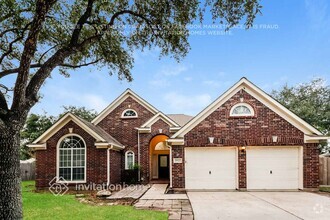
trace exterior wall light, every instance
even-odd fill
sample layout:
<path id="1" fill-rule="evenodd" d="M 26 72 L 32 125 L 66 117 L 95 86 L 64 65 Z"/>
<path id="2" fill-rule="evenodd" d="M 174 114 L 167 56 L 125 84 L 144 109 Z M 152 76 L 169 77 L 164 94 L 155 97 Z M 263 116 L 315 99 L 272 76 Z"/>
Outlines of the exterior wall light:
<path id="1" fill-rule="evenodd" d="M 277 142 L 278 140 L 278 136 L 272 136 L 272 140 L 273 142 Z"/>
<path id="2" fill-rule="evenodd" d="M 214 140 L 214 137 L 208 137 L 209 143 L 212 144 L 213 144 Z"/>

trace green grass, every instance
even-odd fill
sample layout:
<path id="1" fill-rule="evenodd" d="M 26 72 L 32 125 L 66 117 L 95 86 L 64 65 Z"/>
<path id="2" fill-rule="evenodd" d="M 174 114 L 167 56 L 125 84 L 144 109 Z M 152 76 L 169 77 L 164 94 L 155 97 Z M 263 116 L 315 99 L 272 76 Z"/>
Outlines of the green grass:
<path id="1" fill-rule="evenodd" d="M 330 192 L 330 186 L 328 185 L 321 185 L 319 188 L 320 191 L 323 192 Z"/>
<path id="2" fill-rule="evenodd" d="M 76 200 L 74 195 L 55 196 L 49 192 L 38 193 L 34 192 L 34 181 L 25 181 L 22 183 L 23 207 L 24 219 L 60 219 L 58 220 L 68 219 L 72 220 L 77 219 L 100 219 L 123 220 L 166 220 L 168 215 L 166 212 L 162 212 L 145 210 L 137 210 L 130 206 L 94 206 L 80 203 Z"/>

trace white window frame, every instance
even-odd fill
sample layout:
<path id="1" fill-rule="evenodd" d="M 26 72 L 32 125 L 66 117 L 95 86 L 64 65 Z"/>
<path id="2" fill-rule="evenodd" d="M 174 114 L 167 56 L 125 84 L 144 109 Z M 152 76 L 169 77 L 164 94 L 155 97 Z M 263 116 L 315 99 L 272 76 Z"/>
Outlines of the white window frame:
<path id="1" fill-rule="evenodd" d="M 86 183 L 87 165 L 87 146 L 84 139 L 79 135 L 74 133 L 70 133 L 65 135 L 60 138 L 57 144 L 56 164 L 56 182 L 61 183 Z M 61 181 L 60 178 L 59 174 L 60 172 L 60 146 L 63 140 L 67 137 L 69 137 L 70 136 L 75 136 L 81 139 L 83 142 L 85 146 L 85 153 L 84 176 L 84 180 L 74 181 L 69 180 Z M 71 163 L 71 167 L 73 167 L 73 163 Z M 72 154 L 71 156 L 73 156 Z"/>
<path id="2" fill-rule="evenodd" d="M 254 110 L 252 106 L 246 103 L 238 103 L 233 106 L 232 107 L 230 111 L 230 116 L 234 117 L 249 116 L 254 116 L 255 114 Z M 240 107 L 238 106 L 243 106 L 248 108 L 249 109 L 251 113 L 249 114 L 234 114 L 233 112 L 235 108 Z"/>
<path id="3" fill-rule="evenodd" d="M 122 113 L 121 118 L 137 118 L 138 116 L 137 110 L 136 112 L 134 109 L 125 109 Z M 135 112 L 136 115 L 134 116 L 124 116 L 124 115 L 127 111 L 131 111 Z"/>
<path id="4" fill-rule="evenodd" d="M 135 153 L 133 151 L 129 150 L 130 151 L 126 151 L 125 154 L 125 170 L 131 170 L 130 166 L 129 168 L 128 159 L 128 154 L 131 153 L 132 153 L 133 159 L 132 164 L 133 162 L 133 167 L 135 163 Z"/>

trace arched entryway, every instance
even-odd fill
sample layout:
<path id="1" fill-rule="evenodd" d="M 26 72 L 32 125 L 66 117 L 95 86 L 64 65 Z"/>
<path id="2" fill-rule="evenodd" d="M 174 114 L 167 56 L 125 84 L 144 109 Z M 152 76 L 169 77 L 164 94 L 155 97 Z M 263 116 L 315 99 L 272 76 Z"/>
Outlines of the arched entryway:
<path id="1" fill-rule="evenodd" d="M 168 136 L 161 134 L 153 137 L 150 142 L 150 179 L 153 180 L 169 180 L 170 171 L 169 158 L 170 150 L 168 146 L 167 148 L 166 141 L 168 138 Z"/>

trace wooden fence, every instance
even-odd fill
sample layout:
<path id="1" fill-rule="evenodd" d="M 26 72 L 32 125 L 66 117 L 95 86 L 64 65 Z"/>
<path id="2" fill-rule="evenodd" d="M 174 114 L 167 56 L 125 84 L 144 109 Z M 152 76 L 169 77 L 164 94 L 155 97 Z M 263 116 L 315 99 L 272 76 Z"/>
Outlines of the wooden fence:
<path id="1" fill-rule="evenodd" d="M 21 177 L 22 181 L 29 180 L 34 180 L 35 178 L 35 160 L 33 159 L 29 159 L 31 160 L 21 161 L 20 164 Z"/>
<path id="2" fill-rule="evenodd" d="M 319 156 L 319 167 L 320 181 L 320 185 L 330 185 L 330 157 Z"/>

